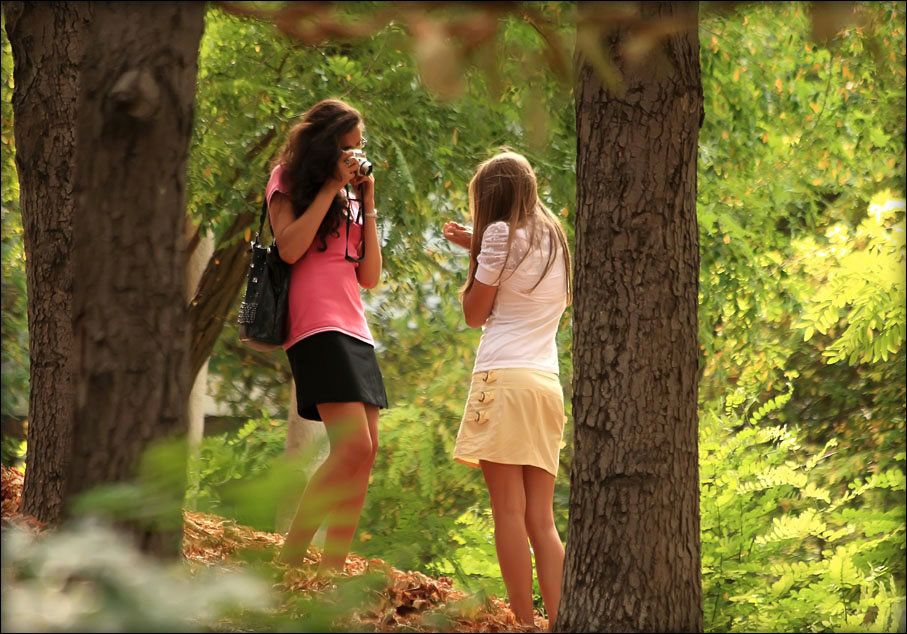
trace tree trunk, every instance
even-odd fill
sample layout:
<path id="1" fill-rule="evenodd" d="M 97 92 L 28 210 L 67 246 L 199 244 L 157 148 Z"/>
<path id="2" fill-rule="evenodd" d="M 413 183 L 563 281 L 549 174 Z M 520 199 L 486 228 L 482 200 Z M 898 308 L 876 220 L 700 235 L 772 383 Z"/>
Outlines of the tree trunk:
<path id="1" fill-rule="evenodd" d="M 197 372 L 211 355 L 214 346 L 223 329 L 225 319 L 240 290 L 246 282 L 250 260 L 248 241 L 236 237 L 250 227 L 256 216 L 250 212 L 243 212 L 236 217 L 214 252 L 202 274 L 193 298 L 190 302 L 188 318 L 190 323 L 190 372 Z"/>
<path id="2" fill-rule="evenodd" d="M 205 405 L 207 392 L 208 365 L 209 361 L 207 357 L 196 374 L 190 393 L 187 411 L 188 425 L 188 444 L 190 465 L 197 464 L 204 433 L 205 413 Z M 214 252 L 214 237 L 210 231 L 202 232 L 197 227 L 193 227 L 192 221 L 187 217 L 186 222 L 190 230 L 189 250 L 186 270 L 187 290 L 188 296 L 187 301 L 191 301 L 198 289 L 200 279 Z M 197 506 L 197 499 L 200 482 L 200 472 L 190 466 L 186 507 L 194 511 Z"/>
<path id="3" fill-rule="evenodd" d="M 614 55 L 625 89 L 619 97 L 605 89 L 582 53 L 577 53 L 577 202 L 574 331 L 574 386 L 575 444 L 562 604 L 556 626 L 557 631 L 606 632 L 702 631 L 697 416 L 697 313 L 699 258 L 696 213 L 697 151 L 702 102 L 696 3 L 649 2 L 638 5 L 645 19 L 693 25 L 660 41 L 651 56 L 635 67 Z M 606 50 L 618 52 L 632 35 L 622 28 L 605 37 Z"/>
<path id="4" fill-rule="evenodd" d="M 8 2 L 3 5 L 14 62 L 13 106 L 16 150 L 26 265 L 30 370 L 29 414 L 25 479 L 20 510 L 45 522 L 58 522 L 63 512 L 63 480 L 70 454 L 73 430 L 73 390 L 70 365 L 72 354 L 72 280 L 71 259 L 72 239 L 74 126 L 79 85 L 79 68 L 85 49 L 84 34 L 90 21 L 91 8 L 86 4 L 61 2 L 43 3 Z"/>
<path id="5" fill-rule="evenodd" d="M 157 440 L 186 432 L 187 400 L 190 387 L 184 241 L 187 154 L 192 127 L 199 40 L 203 29 L 204 3 L 156 3 L 97 4 L 90 29 L 81 80 L 76 131 L 74 198 L 78 212 L 73 217 L 73 325 L 76 434 L 73 443 L 72 462 L 66 478 L 66 498 L 98 485 L 133 478 L 144 450 Z M 181 535 L 181 517 L 178 503 L 166 518 L 154 518 L 165 531 L 134 523 L 130 528 L 144 551 L 166 556 L 176 556 Z M 175 496 L 185 484 L 185 459 L 166 465 Z"/>

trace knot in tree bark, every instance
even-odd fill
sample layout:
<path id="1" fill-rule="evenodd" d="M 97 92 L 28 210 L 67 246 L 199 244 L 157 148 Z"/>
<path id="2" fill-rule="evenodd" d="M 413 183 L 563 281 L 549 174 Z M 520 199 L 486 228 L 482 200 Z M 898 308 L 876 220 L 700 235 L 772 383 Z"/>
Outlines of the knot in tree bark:
<path id="1" fill-rule="evenodd" d="M 123 112 L 135 119 L 143 122 L 151 120 L 157 112 L 160 104 L 160 89 L 154 78 L 145 70 L 129 70 L 118 79 L 111 90 L 110 97 L 117 111 Z"/>

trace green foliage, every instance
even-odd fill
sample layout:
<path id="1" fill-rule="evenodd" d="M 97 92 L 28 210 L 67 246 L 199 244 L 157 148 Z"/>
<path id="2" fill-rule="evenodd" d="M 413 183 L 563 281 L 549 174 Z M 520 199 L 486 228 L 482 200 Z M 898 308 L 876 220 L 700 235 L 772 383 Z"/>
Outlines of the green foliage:
<path id="1" fill-rule="evenodd" d="M 187 569 L 174 569 L 145 557 L 111 527 L 91 522 L 83 522 L 41 537 L 14 529 L 4 529 L 2 538 L 3 560 L 3 631 L 80 632 L 95 631 L 145 632 L 170 631 L 208 631 L 220 618 L 246 610 L 260 611 L 273 607 L 268 585 L 251 573 L 209 569 L 190 574 Z"/>
<path id="2" fill-rule="evenodd" d="M 480 473 L 451 460 L 461 411 L 457 411 L 458 401 L 436 403 L 436 413 L 424 407 L 402 406 L 391 409 L 381 418 L 380 449 L 375 465 L 364 512 L 356 550 L 367 556 L 380 557 L 404 569 L 426 569 L 436 574 L 450 571 L 444 562 L 452 557 L 457 547 L 457 520 L 481 498 L 487 497 Z"/>
<path id="3" fill-rule="evenodd" d="M 870 212 L 853 232 L 841 222 L 830 228 L 822 245 L 810 238 L 803 239 L 803 254 L 797 263 L 803 266 L 807 279 L 818 283 L 804 285 L 800 299 L 804 306 L 804 311 L 794 326 L 803 331 L 804 340 L 808 341 L 816 331 L 822 334 L 841 333 L 821 352 L 829 364 L 847 360 L 848 365 L 871 364 L 894 357 L 903 347 L 907 324 L 905 302 L 905 244 L 904 201 L 890 200 L 890 194 L 881 194 L 870 206 Z"/>
<path id="4" fill-rule="evenodd" d="M 848 492 L 839 495 L 826 486 L 819 465 L 835 457 L 836 438 L 817 451 L 803 447 L 793 429 L 773 423 L 791 394 L 789 384 L 785 392 L 767 401 L 750 416 L 751 400 L 740 387 L 715 408 L 709 408 L 700 419 L 700 458 L 703 597 L 706 631 L 895 631 L 904 614 L 903 582 L 905 547 L 905 514 L 903 505 L 882 511 L 878 507 L 860 504 L 873 490 L 888 489 L 903 497 L 905 483 L 902 454 L 900 467 L 850 483 Z"/>
<path id="5" fill-rule="evenodd" d="M 904 6 L 887 2 L 856 6 L 863 25 L 843 31 L 828 49 L 814 45 L 803 4 L 750 5 L 733 15 L 703 18 L 700 26 L 706 117 L 700 136 L 699 217 L 701 234 L 700 341 L 703 351 L 700 389 L 703 585 L 707 631 L 895 631 L 904 609 L 904 497 L 903 490 L 905 410 L 903 203 L 904 179 Z"/>
<path id="6" fill-rule="evenodd" d="M 186 486 L 187 445 L 185 437 L 160 440 L 147 447 L 139 458 L 135 476 L 129 480 L 117 482 L 109 482 L 81 493 L 73 500 L 69 500 L 72 515 L 103 519 L 110 522 L 125 521 L 141 526 L 144 530 L 181 532 L 183 524 L 182 509 Z"/>
<path id="7" fill-rule="evenodd" d="M 13 66 L 11 46 L 6 35 L 5 16 L 0 21 L 0 137 L 0 301 L 2 305 L 0 312 L 0 328 L 3 332 L 0 353 L 0 413 L 3 417 L 26 414 L 28 408 L 28 391 L 29 367 L 27 305 L 23 232 L 19 209 L 19 186 L 16 166 L 12 108 Z"/>
<path id="8" fill-rule="evenodd" d="M 116 631 L 121 632 L 198 632 L 225 631 L 332 632 L 354 631 L 353 612 L 377 609 L 389 580 L 383 571 L 341 580 L 320 593 L 278 592 L 281 571 L 269 565 L 256 564 L 200 567 L 183 562 L 166 565 L 146 557 L 109 525 L 84 520 L 39 537 L 16 529 L 3 529 L 2 631 L 59 632 Z M 450 627 L 445 614 L 437 613 L 439 627 Z"/>
<path id="9" fill-rule="evenodd" d="M 26 440 L 10 436 L 4 436 L 0 448 L 0 461 L 3 465 L 23 469 L 27 444 Z"/>
<path id="10" fill-rule="evenodd" d="M 525 83 L 524 61 L 542 55 L 543 42 L 534 29 L 520 19 L 507 19 L 499 46 L 501 94 L 493 99 L 484 74 L 468 68 L 465 94 L 454 102 L 441 102 L 424 87 L 402 30 L 393 24 L 354 45 L 327 44 L 316 47 L 296 47 L 267 24 L 244 20 L 211 8 L 201 46 L 195 129 L 189 168 L 189 211 L 219 236 L 241 209 L 257 209 L 272 159 L 291 124 L 316 101 L 329 97 L 344 98 L 364 114 L 370 160 L 374 163 L 384 261 L 382 285 L 365 295 L 372 330 L 379 342 L 382 366 L 402 380 L 389 382 L 393 402 L 409 402 L 420 389 L 420 380 L 433 358 L 409 353 L 414 338 L 461 349 L 464 358 L 474 350 L 474 335 L 467 335 L 456 298 L 466 270 L 466 254 L 449 246 L 439 232 L 446 219 L 466 220 L 466 187 L 478 163 L 504 144 L 526 153 L 538 171 L 541 194 L 552 209 L 561 213 L 572 236 L 570 209 L 575 189 L 572 97 L 548 77 L 545 82 L 551 119 L 544 122 L 544 144 L 531 143 L 539 134 L 525 110 L 540 105 L 536 90 Z M 236 348 L 231 316 L 213 354 L 210 371 L 219 378 L 211 383 L 220 402 L 229 403 L 236 414 L 251 417 L 270 402 L 287 403 L 289 373 L 259 368 L 256 357 Z M 364 6 L 348 2 L 340 11 L 367 11 Z M 281 354 L 268 356 L 276 365 L 286 365 Z M 569 331 L 563 339 L 569 356 Z"/>
<path id="11" fill-rule="evenodd" d="M 191 508 L 231 518 L 260 530 L 274 531 L 276 513 L 281 500 L 290 492 L 298 494 L 306 482 L 297 465 L 311 460 L 314 454 L 308 452 L 293 463 L 286 463 L 282 460 L 286 436 L 285 424 L 263 416 L 249 421 L 238 430 L 204 438 L 198 451 L 190 460 L 189 471 L 197 485 L 188 491 L 186 504 Z"/>
<path id="12" fill-rule="evenodd" d="M 905 322 L 904 251 L 905 133 L 905 52 L 904 3 L 857 3 L 857 22 L 822 47 L 813 42 L 807 4 L 753 3 L 723 14 L 701 13 L 700 36 L 706 115 L 700 134 L 698 191 L 701 261 L 699 314 L 703 588 L 707 631 L 892 631 L 904 609 Z M 571 239 L 575 182 L 575 132 L 572 91 L 544 70 L 542 41 L 532 26 L 513 16 L 502 21 L 489 74 L 468 66 L 459 98 L 441 102 L 424 86 L 403 30 L 394 24 L 355 44 L 295 45 L 266 23 L 243 20 L 211 7 L 201 48 L 195 127 L 189 163 L 189 213 L 219 238 L 241 210 L 257 210 L 271 159 L 294 119 L 322 97 L 340 96 L 362 110 L 376 173 L 385 269 L 381 286 L 364 296 L 391 402 L 380 423 L 380 448 L 354 551 L 404 567 L 455 576 L 462 584 L 503 596 L 482 475 L 450 460 L 479 332 L 465 327 L 456 296 L 465 274 L 466 254 L 450 247 L 437 231 L 445 219 L 466 220 L 466 186 L 476 164 L 504 143 L 525 153 L 536 168 L 543 199 L 562 218 Z M 275 509 L 304 485 L 304 468 L 283 463 L 283 415 L 290 377 L 282 354 L 254 355 L 237 346 L 231 315 L 210 364 L 213 397 L 252 420 L 238 433 L 206 438 L 192 467 L 202 478 L 188 502 L 262 528 L 273 528 Z M 12 65 L 5 30 L 2 35 L 0 158 L 2 165 L 2 413 L 22 413 L 27 409 L 28 350 L 24 260 L 12 131 Z M 556 521 L 565 536 L 572 430 L 569 422 L 555 494 Z M 572 376 L 570 314 L 558 335 L 562 383 L 569 408 Z M 150 491 L 132 488 L 101 496 L 108 508 L 118 508 Z M 572 9 L 562 3 L 532 3 L 558 25 Z M 340 11 L 370 11 L 370 3 L 345 3 Z"/>
<path id="13" fill-rule="evenodd" d="M 700 389 L 719 395 L 726 380 L 735 380 L 751 363 L 753 350 L 765 356 L 759 369 L 766 384 L 780 379 L 767 368 L 781 366 L 795 352 L 803 354 L 795 366 L 799 371 L 821 359 L 821 351 L 799 351 L 802 340 L 791 338 L 790 317 L 803 312 L 789 285 L 798 283 L 786 262 L 797 254 L 794 244 L 799 238 L 823 233 L 836 224 L 854 228 L 863 218 L 872 197 L 881 191 L 904 192 L 904 5 L 884 2 L 857 6 L 856 10 L 867 26 L 847 29 L 830 49 L 817 46 L 810 39 L 810 21 L 804 6 L 796 3 L 752 5 L 734 15 L 703 19 L 701 26 L 701 55 L 706 116 L 700 136 L 698 214 L 701 234 L 700 335 L 706 369 Z"/>

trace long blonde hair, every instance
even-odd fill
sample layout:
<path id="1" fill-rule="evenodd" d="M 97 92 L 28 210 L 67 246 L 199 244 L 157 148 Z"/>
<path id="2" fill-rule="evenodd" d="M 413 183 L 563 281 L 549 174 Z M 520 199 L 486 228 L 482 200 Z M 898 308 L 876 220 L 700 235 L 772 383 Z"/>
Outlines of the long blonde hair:
<path id="1" fill-rule="evenodd" d="M 530 250 L 541 246 L 543 238 L 547 237 L 550 247 L 545 268 L 531 290 L 535 289 L 548 273 L 556 260 L 557 250 L 554 245 L 559 243 L 564 257 L 567 301 L 568 305 L 572 302 L 571 261 L 566 235 L 557 218 L 542 202 L 538 196 L 536 175 L 528 160 L 518 153 L 507 151 L 498 154 L 480 164 L 469 185 L 469 202 L 473 225 L 473 230 L 470 251 L 470 265 L 467 280 L 462 290 L 463 295 L 473 286 L 483 234 L 490 224 L 500 221 L 506 222 L 509 228 L 505 266 L 511 255 L 510 249 L 512 244 L 515 230 L 520 227 L 528 227 Z M 521 263 L 516 261 L 514 268 Z"/>

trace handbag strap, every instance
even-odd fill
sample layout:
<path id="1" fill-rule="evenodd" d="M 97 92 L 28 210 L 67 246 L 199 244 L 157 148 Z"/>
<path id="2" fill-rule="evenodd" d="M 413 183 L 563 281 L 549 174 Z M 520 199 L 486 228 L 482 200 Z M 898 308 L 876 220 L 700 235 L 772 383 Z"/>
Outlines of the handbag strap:
<path id="1" fill-rule="evenodd" d="M 262 207 L 260 215 L 260 220 L 258 230 L 253 241 L 253 244 L 259 244 L 259 238 L 262 232 L 264 224 L 264 221 L 268 211 L 268 203 L 266 195 L 262 202 Z M 271 231 L 273 237 L 273 228 L 271 227 L 270 218 L 268 224 Z"/>

